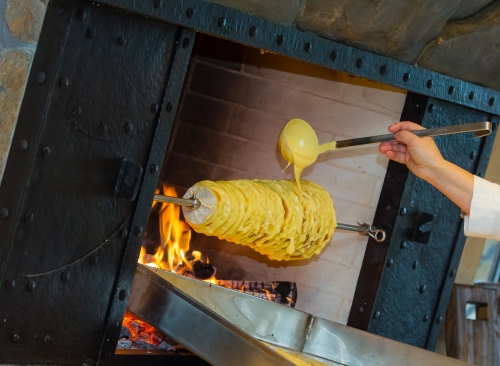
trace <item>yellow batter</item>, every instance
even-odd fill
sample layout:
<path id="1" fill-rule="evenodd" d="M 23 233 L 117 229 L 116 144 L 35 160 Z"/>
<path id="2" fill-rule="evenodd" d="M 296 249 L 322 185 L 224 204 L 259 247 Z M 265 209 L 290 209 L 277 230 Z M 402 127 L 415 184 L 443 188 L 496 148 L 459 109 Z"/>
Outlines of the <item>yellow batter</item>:
<path id="1" fill-rule="evenodd" d="M 274 260 L 294 260 L 305 259 L 319 253 L 332 237 L 336 224 L 334 205 L 327 191 L 313 182 L 302 180 L 302 193 L 299 193 L 299 187 L 291 180 L 235 180 L 233 181 L 203 181 L 190 188 L 184 197 L 187 198 L 195 194 L 201 203 L 201 207 L 195 210 L 183 208 L 186 220 L 196 232 L 217 237 L 232 242 L 248 246 Z"/>
<path id="2" fill-rule="evenodd" d="M 301 193 L 301 187 L 300 176 L 303 169 L 313 164 L 316 160 L 319 154 L 336 148 L 336 141 L 319 145 L 316 134 L 310 125 L 306 121 L 299 119 L 291 119 L 283 128 L 279 137 L 279 148 L 283 156 L 288 163 L 287 168 L 290 164 L 294 164 L 294 171 L 296 182 Z"/>

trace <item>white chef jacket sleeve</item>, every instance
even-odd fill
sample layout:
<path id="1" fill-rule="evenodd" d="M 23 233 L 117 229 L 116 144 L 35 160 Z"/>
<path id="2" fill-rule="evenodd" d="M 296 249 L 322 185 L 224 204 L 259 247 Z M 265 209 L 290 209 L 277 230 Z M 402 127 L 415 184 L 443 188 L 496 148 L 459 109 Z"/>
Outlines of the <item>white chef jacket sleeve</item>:
<path id="1" fill-rule="evenodd" d="M 474 180 L 473 195 L 471 203 L 470 215 L 465 216 L 464 221 L 464 231 L 466 236 L 480 237 L 494 239 L 500 241 L 500 185 L 488 181 L 477 176 L 474 176 Z"/>

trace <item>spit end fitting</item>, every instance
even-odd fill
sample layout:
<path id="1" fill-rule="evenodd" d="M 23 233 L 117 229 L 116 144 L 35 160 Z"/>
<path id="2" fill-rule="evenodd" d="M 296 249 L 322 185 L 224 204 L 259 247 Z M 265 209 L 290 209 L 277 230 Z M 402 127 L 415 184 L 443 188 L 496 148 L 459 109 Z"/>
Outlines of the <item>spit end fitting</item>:
<path id="1" fill-rule="evenodd" d="M 386 233 L 385 231 L 381 229 L 377 229 L 377 228 L 371 225 L 364 222 L 364 219 L 362 224 L 358 222 L 358 226 L 359 225 L 365 229 L 364 232 L 360 232 L 361 235 L 367 235 L 374 239 L 375 241 L 380 242 L 384 242 L 386 238 Z"/>
<path id="2" fill-rule="evenodd" d="M 194 204 L 190 207 L 188 208 L 193 209 L 197 209 L 201 206 L 201 202 L 198 198 L 197 200 L 196 194 L 194 194 L 189 198 L 193 203 Z"/>

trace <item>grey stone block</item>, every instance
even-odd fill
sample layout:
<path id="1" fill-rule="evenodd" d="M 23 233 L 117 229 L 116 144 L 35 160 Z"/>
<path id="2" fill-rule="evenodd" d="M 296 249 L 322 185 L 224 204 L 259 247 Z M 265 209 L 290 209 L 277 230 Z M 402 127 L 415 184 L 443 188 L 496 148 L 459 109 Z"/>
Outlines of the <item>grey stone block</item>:
<path id="1" fill-rule="evenodd" d="M 298 27 L 304 30 L 312 32 L 324 37 L 347 43 L 360 48 L 408 62 L 413 63 L 426 45 L 439 34 L 449 18 L 457 11 L 461 2 L 454 0 L 421 0 L 417 2 L 412 0 L 307 0 L 306 4 L 296 22 Z"/>
<path id="2" fill-rule="evenodd" d="M 448 21 L 454 21 L 463 19 L 474 14 L 480 10 L 493 1 L 494 0 L 462 0 L 461 4 L 453 15 Z"/>
<path id="3" fill-rule="evenodd" d="M 425 48 L 418 60 L 419 66 L 482 85 L 493 89 L 500 90 L 500 74 L 497 69 L 500 61 L 500 1 L 495 1 L 476 14 L 460 21 L 447 23 L 440 35 Z"/>
<path id="4" fill-rule="evenodd" d="M 19 111 L 25 88 L 26 82 L 34 52 L 33 49 L 25 48 L 27 49 L 4 49 L 0 51 L 0 147 L 0 184 L 2 179 L 3 173 L 7 158 Z"/>
<path id="5" fill-rule="evenodd" d="M 37 42 L 41 29 L 47 5 L 48 0 L 8 0 L 7 7 L 4 15 L 9 28 L 13 35 L 19 40 L 24 42 L 33 43 Z"/>

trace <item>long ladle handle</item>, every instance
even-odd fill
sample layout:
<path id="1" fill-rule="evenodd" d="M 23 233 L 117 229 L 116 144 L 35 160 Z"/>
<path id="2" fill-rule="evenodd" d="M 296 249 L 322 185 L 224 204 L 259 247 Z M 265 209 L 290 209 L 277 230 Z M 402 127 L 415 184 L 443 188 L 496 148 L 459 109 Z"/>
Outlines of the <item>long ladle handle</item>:
<path id="1" fill-rule="evenodd" d="M 478 122 L 469 124 L 455 125 L 442 127 L 429 129 L 412 131 L 412 133 L 420 137 L 435 136 L 445 135 L 469 132 L 474 132 L 474 137 L 481 137 L 489 135 L 492 130 L 492 124 L 489 122 Z M 395 141 L 393 134 L 382 135 L 359 138 L 337 141 L 336 144 L 336 148 L 340 148 L 354 146 L 391 141 Z"/>

